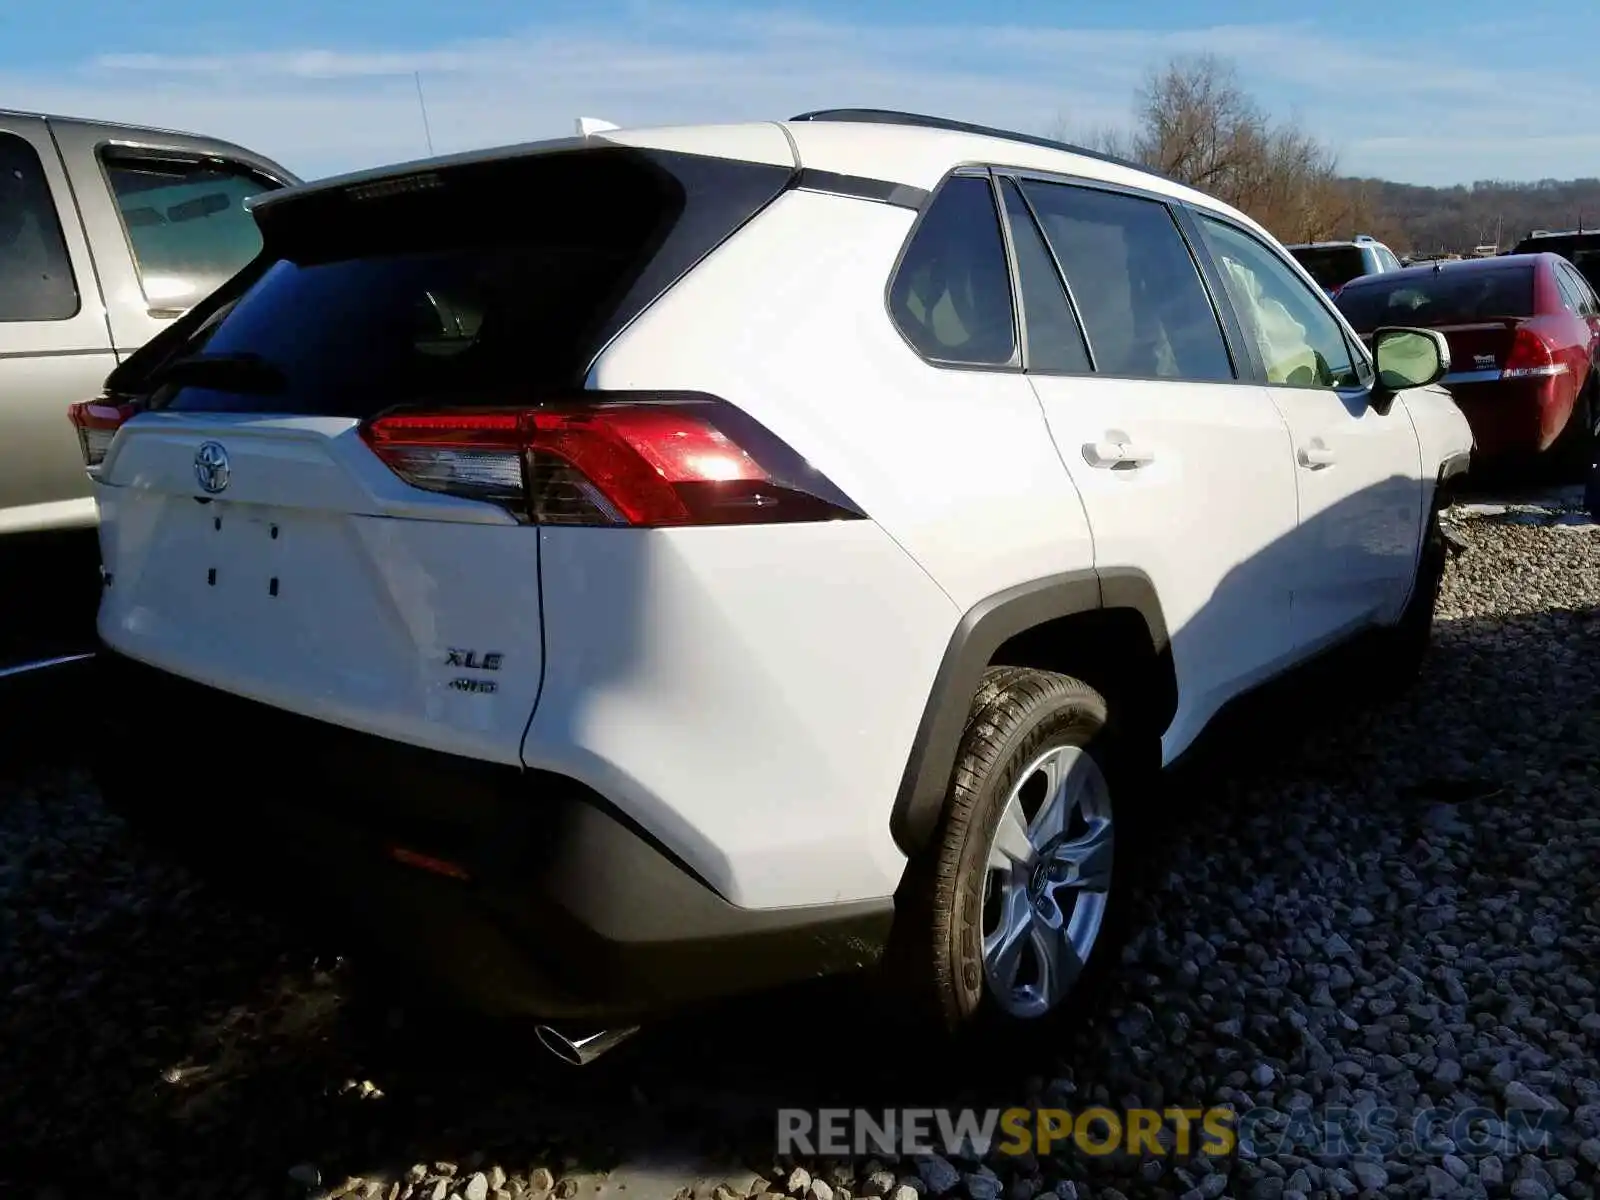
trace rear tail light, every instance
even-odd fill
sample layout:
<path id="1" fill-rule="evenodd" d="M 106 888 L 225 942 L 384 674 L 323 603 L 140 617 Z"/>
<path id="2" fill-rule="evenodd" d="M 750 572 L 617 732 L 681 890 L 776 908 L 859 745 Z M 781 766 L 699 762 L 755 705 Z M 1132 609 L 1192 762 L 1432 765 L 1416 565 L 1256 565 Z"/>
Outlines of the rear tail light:
<path id="1" fill-rule="evenodd" d="M 1514 331 L 1513 341 L 1501 372 L 1501 379 L 1514 379 L 1552 377 L 1565 373 L 1568 369 L 1566 364 L 1556 362 L 1551 346 L 1533 330 L 1521 326 Z"/>
<path id="2" fill-rule="evenodd" d="M 364 423 L 361 435 L 377 455 L 403 480 L 422 489 L 499 504 L 523 521 L 536 524 L 641 527 L 803 522 L 861 518 L 864 514 L 830 482 L 769 431 L 731 405 L 706 395 L 670 393 L 591 393 L 576 401 L 521 409 L 469 409 L 391 412 Z"/>
<path id="3" fill-rule="evenodd" d="M 97 400 L 74 403 L 69 409 L 69 418 L 77 432 L 81 452 L 87 467 L 95 467 L 101 464 L 118 430 L 135 413 L 131 405 L 113 405 Z"/>

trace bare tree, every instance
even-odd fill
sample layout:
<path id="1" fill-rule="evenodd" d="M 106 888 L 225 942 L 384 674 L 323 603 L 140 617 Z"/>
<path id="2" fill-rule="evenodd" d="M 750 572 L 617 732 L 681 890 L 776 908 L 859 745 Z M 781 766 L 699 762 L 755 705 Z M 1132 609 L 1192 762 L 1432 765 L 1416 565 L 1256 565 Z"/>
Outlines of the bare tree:
<path id="1" fill-rule="evenodd" d="M 1131 131 L 1102 130 L 1089 133 L 1085 142 L 1093 148 L 1142 163 L 1157 172 L 1200 189 L 1251 215 L 1285 242 L 1349 236 L 1358 231 L 1370 232 L 1373 215 L 1364 195 L 1337 174 L 1337 159 L 1328 147 L 1293 121 L 1274 122 L 1244 89 L 1232 64 L 1213 55 L 1176 58 L 1150 75 L 1137 93 Z"/>

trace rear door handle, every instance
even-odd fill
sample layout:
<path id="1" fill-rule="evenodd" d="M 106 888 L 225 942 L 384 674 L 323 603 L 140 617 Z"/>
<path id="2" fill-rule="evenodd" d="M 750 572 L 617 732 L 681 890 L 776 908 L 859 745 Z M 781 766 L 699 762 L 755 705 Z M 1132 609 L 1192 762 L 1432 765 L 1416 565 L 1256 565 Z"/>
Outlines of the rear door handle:
<path id="1" fill-rule="evenodd" d="M 1151 450 L 1133 443 L 1118 441 L 1105 441 L 1085 444 L 1081 449 L 1086 462 L 1093 467 L 1104 469 L 1131 469 L 1144 466 L 1154 461 L 1154 455 Z"/>
<path id="2" fill-rule="evenodd" d="M 1300 465 L 1312 470 L 1319 470 L 1334 465 L 1337 460 L 1336 454 L 1326 446 L 1318 441 L 1309 445 L 1301 447 L 1298 453 L 1298 458 Z"/>

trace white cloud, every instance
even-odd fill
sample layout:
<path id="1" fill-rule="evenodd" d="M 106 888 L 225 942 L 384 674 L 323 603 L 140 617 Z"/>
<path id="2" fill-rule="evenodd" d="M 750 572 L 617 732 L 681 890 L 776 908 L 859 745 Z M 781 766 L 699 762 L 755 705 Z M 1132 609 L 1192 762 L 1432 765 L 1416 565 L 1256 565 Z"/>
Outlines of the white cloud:
<path id="1" fill-rule="evenodd" d="M 1589 135 L 1535 132 L 1534 117 L 1561 111 L 1591 111 L 1600 100 L 1600 86 L 1575 71 L 1437 51 L 1416 62 L 1356 34 L 1332 34 L 1304 22 L 1161 31 L 934 25 L 907 28 L 841 23 L 782 13 L 716 15 L 648 4 L 617 28 L 567 26 L 422 50 L 308 48 L 197 55 L 106 52 L 70 71 L 0 73 L 0 105 L 199 130 L 243 142 L 307 176 L 417 156 L 425 149 L 412 73 L 421 71 L 435 148 L 443 152 L 566 134 L 579 113 L 631 124 L 783 117 L 808 108 L 860 105 L 915 109 L 1038 132 L 1058 127 L 1093 128 L 1125 122 L 1134 90 L 1146 69 L 1172 55 L 1211 51 L 1230 57 L 1267 108 L 1296 117 L 1339 149 L 1346 169 L 1422 182 L 1588 174 L 1598 145 Z M 1506 95 L 1539 95 L 1539 113 L 1504 106 Z"/>

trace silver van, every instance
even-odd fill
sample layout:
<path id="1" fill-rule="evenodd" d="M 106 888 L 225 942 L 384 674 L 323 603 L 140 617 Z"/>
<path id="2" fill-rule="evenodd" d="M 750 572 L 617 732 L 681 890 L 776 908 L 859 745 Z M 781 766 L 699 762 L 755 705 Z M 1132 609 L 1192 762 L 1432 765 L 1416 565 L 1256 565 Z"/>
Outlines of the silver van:
<path id="1" fill-rule="evenodd" d="M 92 527 L 97 519 L 76 434 L 67 417 L 70 404 L 96 396 L 115 365 L 253 258 L 261 246 L 255 223 L 243 206 L 251 196 L 300 182 L 281 166 L 245 148 L 212 138 L 143 128 L 0 110 L 0 536 Z"/>

